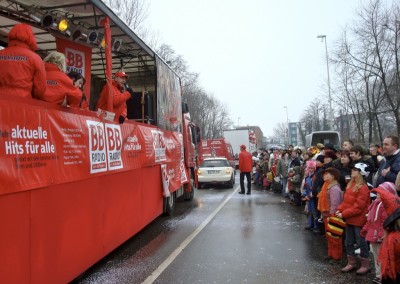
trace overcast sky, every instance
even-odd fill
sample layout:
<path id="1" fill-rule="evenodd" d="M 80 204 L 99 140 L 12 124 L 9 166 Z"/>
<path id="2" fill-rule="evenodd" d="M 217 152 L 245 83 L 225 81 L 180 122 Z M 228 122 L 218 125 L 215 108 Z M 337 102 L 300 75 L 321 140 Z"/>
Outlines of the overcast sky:
<path id="1" fill-rule="evenodd" d="M 355 10 L 364 1 L 354 0 L 200 0 L 150 0 L 149 19 L 152 29 L 159 32 L 159 41 L 169 45 L 188 62 L 191 71 L 200 73 L 200 84 L 207 92 L 215 95 L 222 103 L 226 104 L 234 124 L 260 126 L 265 136 L 271 135 L 277 123 L 286 122 L 286 105 L 290 122 L 297 122 L 309 103 L 317 97 L 328 100 L 325 44 L 316 35 L 327 35 L 328 54 L 346 25 L 350 25 L 355 17 Z M 334 70 L 330 67 L 331 83 L 334 78 Z"/>

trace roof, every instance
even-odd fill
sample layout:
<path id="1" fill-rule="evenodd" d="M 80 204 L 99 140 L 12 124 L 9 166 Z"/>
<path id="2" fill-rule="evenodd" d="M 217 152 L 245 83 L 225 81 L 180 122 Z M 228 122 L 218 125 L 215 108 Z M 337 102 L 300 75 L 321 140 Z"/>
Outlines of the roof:
<path id="1" fill-rule="evenodd" d="M 72 34 L 66 34 L 62 33 L 54 27 L 45 27 L 46 22 L 39 20 L 45 16 L 51 16 L 58 19 L 57 22 L 62 17 L 69 19 L 75 29 L 82 30 L 81 36 L 76 40 L 80 43 L 92 48 L 92 61 L 91 72 L 93 76 L 105 79 L 105 58 L 104 51 L 100 46 L 99 42 L 90 43 L 84 36 L 93 31 L 103 33 L 103 29 L 101 26 L 101 21 L 107 14 L 110 19 L 111 33 L 115 43 L 121 39 L 121 45 L 120 49 L 112 51 L 112 56 L 113 60 L 112 67 L 112 72 L 114 73 L 122 68 L 130 77 L 142 81 L 151 80 L 154 85 L 155 71 L 155 60 L 156 54 L 107 6 L 100 0 L 65 0 L 61 1 L 57 0 L 21 0 L 17 1 L 11 0 L 2 0 L 0 4 L 0 42 L 7 43 L 7 34 L 14 25 L 20 22 L 28 23 L 32 26 L 37 42 L 38 49 L 37 52 L 43 57 L 48 53 L 56 50 L 56 37 L 68 38 L 72 38 Z"/>

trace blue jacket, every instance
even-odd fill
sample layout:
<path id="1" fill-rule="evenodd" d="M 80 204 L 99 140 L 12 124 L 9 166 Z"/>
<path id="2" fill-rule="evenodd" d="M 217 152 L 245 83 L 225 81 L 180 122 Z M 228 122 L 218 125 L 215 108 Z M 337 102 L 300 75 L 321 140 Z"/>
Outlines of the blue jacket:
<path id="1" fill-rule="evenodd" d="M 312 175 L 310 174 L 305 177 L 305 180 L 303 190 L 302 196 L 309 197 L 310 197 L 311 193 L 312 193 L 312 189 L 314 173 Z"/>
<path id="2" fill-rule="evenodd" d="M 388 181 L 389 182 L 395 183 L 396 177 L 400 170 L 400 151 L 395 154 L 390 156 L 386 156 L 385 155 L 384 160 L 381 161 L 380 166 L 378 172 L 378 177 L 376 183 L 373 187 L 377 187 L 384 182 Z M 381 175 L 382 170 L 385 169 L 389 168 L 390 166 L 390 172 L 387 173 L 385 177 Z"/>

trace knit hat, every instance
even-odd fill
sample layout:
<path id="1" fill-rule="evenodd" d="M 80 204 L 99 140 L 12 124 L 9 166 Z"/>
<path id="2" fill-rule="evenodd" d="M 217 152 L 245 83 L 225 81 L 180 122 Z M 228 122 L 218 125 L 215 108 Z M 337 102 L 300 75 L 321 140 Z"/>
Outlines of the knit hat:
<path id="1" fill-rule="evenodd" d="M 381 184 L 378 187 L 378 188 L 383 189 L 388 192 L 394 194 L 392 195 L 398 196 L 395 184 L 394 184 L 391 182 L 385 182 Z"/>
<path id="2" fill-rule="evenodd" d="M 246 146 L 242 144 L 243 145 L 240 145 L 241 150 L 242 149 L 246 149 Z"/>
<path id="3" fill-rule="evenodd" d="M 390 192 L 383 188 L 382 189 L 380 184 L 379 187 L 374 189 L 373 188 L 373 192 L 379 193 L 386 212 L 388 216 L 386 220 L 384 221 L 383 226 L 384 228 L 388 227 L 394 223 L 399 217 L 400 219 L 400 199 L 399 197 L 392 194 Z"/>

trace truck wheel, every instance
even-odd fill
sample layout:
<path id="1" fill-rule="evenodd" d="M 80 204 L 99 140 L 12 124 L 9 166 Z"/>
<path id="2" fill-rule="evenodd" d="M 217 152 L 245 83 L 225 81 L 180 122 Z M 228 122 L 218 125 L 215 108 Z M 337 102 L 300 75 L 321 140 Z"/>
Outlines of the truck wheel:
<path id="1" fill-rule="evenodd" d="M 195 184 L 194 180 L 191 176 L 190 183 L 191 187 L 191 191 L 189 192 L 185 192 L 184 195 L 184 200 L 189 201 L 193 200 L 194 196 Z"/>
<path id="2" fill-rule="evenodd" d="M 174 191 L 169 197 L 165 198 L 164 197 L 165 207 L 165 213 L 167 216 L 171 216 L 172 215 L 175 208 L 176 200 L 176 196 Z"/>

